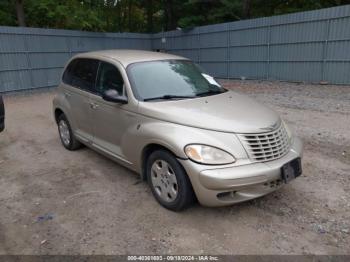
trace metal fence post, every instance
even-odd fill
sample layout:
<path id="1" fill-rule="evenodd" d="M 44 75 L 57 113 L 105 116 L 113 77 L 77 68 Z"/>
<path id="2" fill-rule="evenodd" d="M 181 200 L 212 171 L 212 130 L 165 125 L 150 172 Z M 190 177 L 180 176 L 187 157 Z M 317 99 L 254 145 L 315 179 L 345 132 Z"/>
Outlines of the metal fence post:
<path id="1" fill-rule="evenodd" d="M 226 73 L 227 79 L 230 79 L 230 24 L 227 24 L 227 32 L 226 30 L 227 36 L 227 52 L 226 59 L 227 67 L 227 71 Z"/>
<path id="2" fill-rule="evenodd" d="M 33 78 L 32 71 L 32 67 L 29 52 L 29 48 L 28 44 L 27 35 L 25 34 L 23 34 L 24 40 L 25 51 L 27 64 L 27 69 L 29 76 L 31 89 L 34 88 L 35 88 Z"/>
<path id="3" fill-rule="evenodd" d="M 271 33 L 271 28 L 270 24 L 267 28 L 267 63 L 266 76 L 266 80 L 269 80 L 270 76 L 270 49 Z"/>
<path id="4" fill-rule="evenodd" d="M 201 37 L 200 32 L 197 32 L 198 46 L 197 50 L 198 54 L 197 53 L 198 62 L 199 66 L 201 63 L 201 59 L 202 61 L 201 56 L 201 40 L 200 42 Z"/>
<path id="5" fill-rule="evenodd" d="M 67 35 L 66 39 L 66 43 L 67 47 L 68 50 L 67 50 L 69 54 L 69 58 L 73 57 L 72 56 L 71 40 Z"/>
<path id="6" fill-rule="evenodd" d="M 321 76 L 322 81 L 326 81 L 326 74 L 327 56 L 328 42 L 329 38 L 330 28 L 330 19 L 327 19 L 327 24 L 325 28 L 324 43 L 323 41 L 322 57 Z"/>

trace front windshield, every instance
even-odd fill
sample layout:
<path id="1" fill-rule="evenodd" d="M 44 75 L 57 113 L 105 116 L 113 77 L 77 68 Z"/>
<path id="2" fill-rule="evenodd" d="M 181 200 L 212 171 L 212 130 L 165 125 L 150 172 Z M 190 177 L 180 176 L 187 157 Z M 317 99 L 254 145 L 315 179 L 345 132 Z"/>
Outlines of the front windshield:
<path id="1" fill-rule="evenodd" d="M 127 69 L 130 80 L 136 97 L 140 100 L 151 100 L 157 98 L 161 99 L 166 97 L 189 98 L 206 95 L 211 95 L 227 91 L 218 84 L 207 75 L 203 75 L 200 69 L 193 62 L 186 60 L 163 60 L 159 61 L 142 62 L 131 64 Z"/>

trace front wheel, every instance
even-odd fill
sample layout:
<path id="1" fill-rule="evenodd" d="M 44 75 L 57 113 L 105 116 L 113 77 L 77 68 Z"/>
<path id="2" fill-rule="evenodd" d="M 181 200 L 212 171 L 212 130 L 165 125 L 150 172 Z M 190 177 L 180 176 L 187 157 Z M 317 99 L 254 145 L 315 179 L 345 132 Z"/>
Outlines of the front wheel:
<path id="1" fill-rule="evenodd" d="M 184 169 L 174 156 L 170 153 L 164 150 L 157 150 L 150 155 L 147 161 L 147 178 L 153 194 L 157 201 L 165 208 L 175 211 L 179 211 L 185 209 L 193 203 L 195 198 L 191 183 Z"/>

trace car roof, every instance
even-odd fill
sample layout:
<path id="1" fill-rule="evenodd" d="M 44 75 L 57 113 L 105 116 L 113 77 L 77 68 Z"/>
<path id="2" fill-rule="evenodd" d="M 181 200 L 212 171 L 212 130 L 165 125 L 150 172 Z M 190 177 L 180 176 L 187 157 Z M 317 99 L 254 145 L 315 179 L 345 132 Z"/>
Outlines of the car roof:
<path id="1" fill-rule="evenodd" d="M 163 60 L 176 59 L 189 60 L 183 57 L 165 53 L 140 50 L 116 49 L 114 50 L 104 50 L 78 54 L 75 58 L 81 57 L 79 58 L 110 58 L 118 61 L 125 67 L 132 63 L 150 61 Z"/>

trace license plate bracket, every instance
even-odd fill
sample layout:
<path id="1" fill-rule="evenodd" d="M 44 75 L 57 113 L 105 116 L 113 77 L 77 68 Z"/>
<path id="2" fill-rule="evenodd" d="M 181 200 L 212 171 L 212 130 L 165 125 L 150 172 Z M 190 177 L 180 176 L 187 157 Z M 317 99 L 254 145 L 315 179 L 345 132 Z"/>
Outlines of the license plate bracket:
<path id="1" fill-rule="evenodd" d="M 281 169 L 281 173 L 282 179 L 284 182 L 284 183 L 288 183 L 292 180 L 301 175 L 302 171 L 301 160 L 300 158 L 297 158 L 283 165 Z"/>

